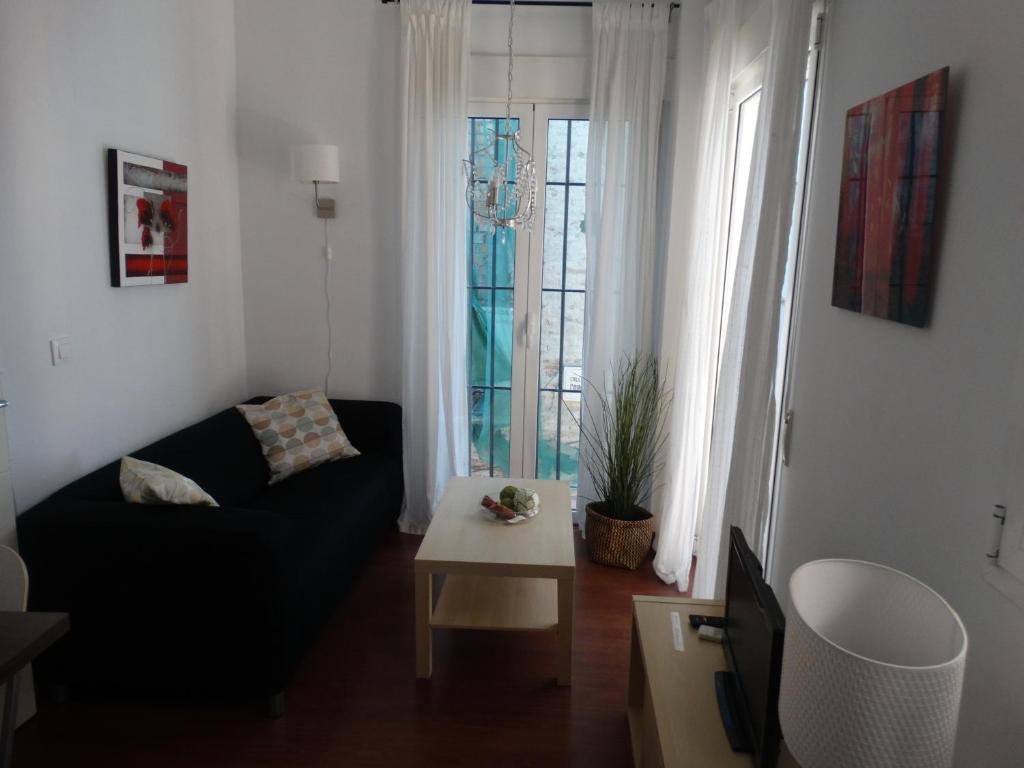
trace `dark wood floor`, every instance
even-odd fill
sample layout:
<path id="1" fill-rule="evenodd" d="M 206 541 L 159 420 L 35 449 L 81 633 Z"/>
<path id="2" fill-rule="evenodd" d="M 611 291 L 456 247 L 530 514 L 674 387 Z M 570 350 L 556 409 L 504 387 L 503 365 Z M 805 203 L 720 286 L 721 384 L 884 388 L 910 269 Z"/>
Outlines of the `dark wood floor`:
<path id="1" fill-rule="evenodd" d="M 421 538 L 394 533 L 375 555 L 356 587 L 299 668 L 287 693 L 287 714 L 279 720 L 267 719 L 253 709 L 226 706 L 84 701 L 45 705 L 39 715 L 17 731 L 14 766 L 194 767 L 429 766 L 488 768 L 543 766 L 631 766 L 624 703 L 627 672 L 631 598 L 632 594 L 679 594 L 656 578 L 649 561 L 636 573 L 590 564 L 577 533 L 576 630 L 573 686 L 561 689 L 554 684 L 556 646 L 554 634 L 435 631 L 433 680 L 414 680 L 413 590 L 412 560 Z"/>

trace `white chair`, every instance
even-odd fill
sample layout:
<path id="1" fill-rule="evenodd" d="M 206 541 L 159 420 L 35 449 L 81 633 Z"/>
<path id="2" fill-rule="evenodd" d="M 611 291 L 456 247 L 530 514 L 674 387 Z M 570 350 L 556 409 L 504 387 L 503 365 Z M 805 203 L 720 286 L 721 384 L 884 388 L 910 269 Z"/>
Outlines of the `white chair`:
<path id="1" fill-rule="evenodd" d="M 27 607 L 28 585 L 28 573 L 24 563 L 19 554 L 8 546 L 0 545 L 0 611 L 25 611 Z M 4 707 L 0 732 L 0 766 L 10 766 L 13 747 L 13 736 L 16 722 L 18 699 L 18 679 L 21 673 L 16 673 L 9 681 L 4 692 Z"/>
<path id="2" fill-rule="evenodd" d="M 27 607 L 28 583 L 28 573 L 24 563 L 19 554 L 8 546 L 0 545 L 0 611 L 24 611 Z"/>

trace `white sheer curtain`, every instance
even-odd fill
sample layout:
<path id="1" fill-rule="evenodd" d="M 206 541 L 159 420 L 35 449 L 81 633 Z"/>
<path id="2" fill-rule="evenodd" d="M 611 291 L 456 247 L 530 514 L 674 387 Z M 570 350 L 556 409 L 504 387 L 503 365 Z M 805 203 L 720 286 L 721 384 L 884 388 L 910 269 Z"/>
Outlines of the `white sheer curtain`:
<path id="1" fill-rule="evenodd" d="M 697 168 L 692 210 L 687 221 L 678 216 L 670 224 L 668 252 L 681 255 L 680 309 L 666 301 L 661 359 L 674 361 L 673 398 L 661 487 L 655 570 L 662 579 L 684 591 L 688 585 L 695 535 L 705 496 L 712 431 L 721 308 L 726 262 L 726 237 L 729 208 L 729 190 L 726 179 L 730 97 L 738 23 L 737 0 L 717 0 L 705 8 L 705 73 L 699 118 Z"/>
<path id="2" fill-rule="evenodd" d="M 585 318 L 584 379 L 603 390 L 624 354 L 651 350 L 653 327 L 655 228 L 659 137 L 667 62 L 669 17 L 669 0 L 639 3 L 622 0 L 595 0 L 592 11 L 593 37 L 590 119 L 587 168 L 586 207 L 587 285 Z M 586 502 L 596 500 L 589 474 L 584 470 L 580 472 L 577 515 L 582 521 Z M 591 409 L 598 407 L 585 390 L 583 419 L 588 421 Z"/>
<path id="3" fill-rule="evenodd" d="M 778 325 L 793 209 L 801 111 L 810 24 L 810 0 L 765 0 L 770 3 L 771 22 L 764 77 L 730 311 L 719 380 L 709 474 L 693 590 L 694 597 L 722 597 L 726 562 L 724 544 L 730 524 L 741 527 L 751 547 L 764 558 L 770 498 L 768 493 L 777 418 L 774 389 L 778 350 Z"/>
<path id="4" fill-rule="evenodd" d="M 398 523 L 404 532 L 424 533 L 450 476 L 467 473 L 469 462 L 466 368 L 466 205 L 461 166 L 466 151 L 469 61 L 470 0 L 403 0 L 401 4 L 402 34 L 402 205 L 403 359 L 402 392 L 406 507 Z"/>

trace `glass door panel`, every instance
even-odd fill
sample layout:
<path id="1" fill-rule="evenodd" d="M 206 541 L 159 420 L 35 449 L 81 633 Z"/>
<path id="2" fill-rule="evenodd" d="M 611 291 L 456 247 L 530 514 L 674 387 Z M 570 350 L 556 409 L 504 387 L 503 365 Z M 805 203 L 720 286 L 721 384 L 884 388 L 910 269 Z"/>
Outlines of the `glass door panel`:
<path id="1" fill-rule="evenodd" d="M 471 475 L 506 477 L 522 474 L 521 386 L 523 358 L 516 332 L 525 309 L 526 297 L 516 287 L 522 284 L 528 263 L 528 238 L 513 229 L 499 228 L 495 230 L 475 219 L 471 213 L 467 224 L 468 292 L 468 349 Z M 506 131 L 503 106 L 500 110 L 486 105 L 474 105 L 468 127 L 468 150 L 476 163 L 506 162 L 506 142 L 498 138 L 493 156 L 484 150 Z M 513 115 L 508 129 L 521 132 L 521 141 L 528 147 L 532 134 L 532 121 Z M 510 168 L 510 177 L 514 179 L 514 168 Z"/>
<path id="2" fill-rule="evenodd" d="M 536 407 L 526 411 L 536 413 L 534 469 L 538 478 L 568 480 L 575 494 L 578 476 L 580 402 L 582 386 L 583 340 L 586 276 L 585 198 L 587 144 L 589 124 L 583 108 L 548 107 L 537 119 L 538 137 L 544 134 L 544 154 L 538 153 L 544 200 L 539 276 L 539 309 L 537 391 Z"/>

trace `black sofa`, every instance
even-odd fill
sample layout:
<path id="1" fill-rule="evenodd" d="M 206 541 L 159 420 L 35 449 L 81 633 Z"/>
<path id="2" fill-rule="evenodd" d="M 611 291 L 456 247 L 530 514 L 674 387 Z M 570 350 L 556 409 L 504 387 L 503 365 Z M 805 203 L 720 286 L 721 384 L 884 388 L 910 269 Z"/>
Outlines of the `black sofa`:
<path id="1" fill-rule="evenodd" d="M 283 692 L 292 671 L 324 625 L 385 532 L 394 527 L 403 499 L 401 409 L 392 403 L 331 400 L 343 429 L 362 455 L 328 463 L 268 486 L 268 471 L 258 443 L 243 416 L 233 407 L 129 455 L 169 467 L 193 479 L 216 499 L 221 507 L 139 505 L 124 503 L 119 484 L 119 460 L 75 481 L 17 518 L 20 548 L 30 574 L 30 610 L 69 611 L 72 632 L 36 664 L 36 677 L 62 691 L 68 687 L 151 695 L 265 697 L 273 713 L 283 712 Z"/>

